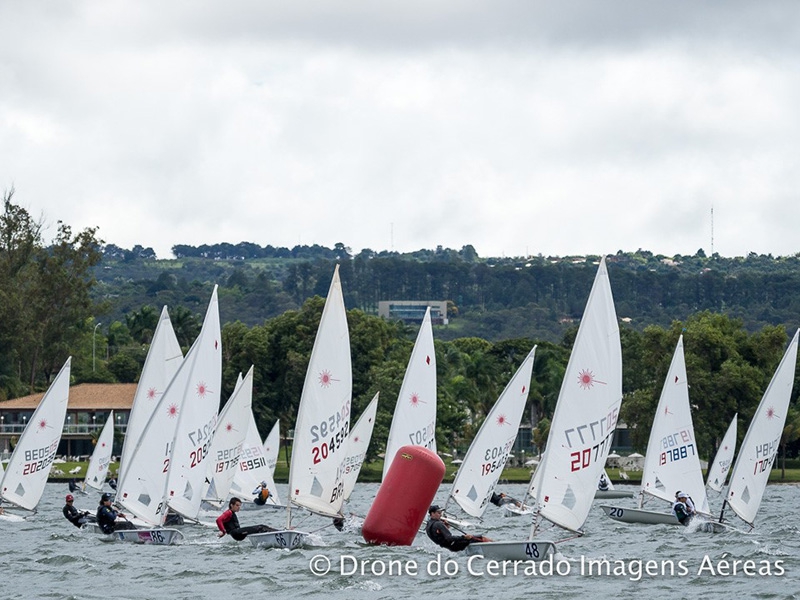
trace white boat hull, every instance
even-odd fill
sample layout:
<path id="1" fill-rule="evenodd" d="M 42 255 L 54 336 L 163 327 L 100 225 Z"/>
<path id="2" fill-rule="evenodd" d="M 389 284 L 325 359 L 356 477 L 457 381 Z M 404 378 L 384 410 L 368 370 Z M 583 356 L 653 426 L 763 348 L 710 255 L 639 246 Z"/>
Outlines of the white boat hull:
<path id="1" fill-rule="evenodd" d="M 528 540 L 526 541 L 498 541 L 473 543 L 466 547 L 465 551 L 467 555 L 482 555 L 485 559 L 498 560 L 505 560 L 540 561 L 555 553 L 555 545 L 553 541 L 537 540 Z"/>
<path id="2" fill-rule="evenodd" d="M 595 494 L 595 500 L 599 499 L 604 500 L 613 499 L 632 498 L 636 495 L 634 492 L 621 490 L 604 490 L 606 491 L 597 490 Z"/>
<path id="3" fill-rule="evenodd" d="M 651 525 L 658 524 L 681 525 L 676 517 L 670 513 L 666 513 L 633 508 L 617 507 L 606 505 L 601 505 L 602 509 L 608 517 L 619 522 L 645 524 Z"/>
<path id="4" fill-rule="evenodd" d="M 284 510 L 287 508 L 286 505 L 274 504 L 268 502 L 263 505 L 259 505 L 251 501 L 247 502 L 242 502 L 241 510 L 247 511 L 266 510 Z"/>
<path id="5" fill-rule="evenodd" d="M 100 538 L 104 541 L 120 541 L 139 544 L 160 545 L 172 545 L 184 539 L 183 533 L 175 529 L 169 529 L 155 528 L 153 529 L 144 529 L 124 530 L 116 531 L 111 534 L 102 534 Z"/>
<path id="6" fill-rule="evenodd" d="M 308 534 L 305 532 L 293 530 L 280 530 L 280 531 L 261 533 L 256 533 L 248 535 L 246 539 L 250 541 L 252 545 L 258 548 L 279 548 L 292 549 L 302 547 Z"/>
<path id="7" fill-rule="evenodd" d="M 510 503 L 501 506 L 502 513 L 503 517 L 515 517 L 522 516 L 531 515 L 535 512 L 533 508 L 528 506 L 524 506 L 520 507 L 514 504 Z"/>

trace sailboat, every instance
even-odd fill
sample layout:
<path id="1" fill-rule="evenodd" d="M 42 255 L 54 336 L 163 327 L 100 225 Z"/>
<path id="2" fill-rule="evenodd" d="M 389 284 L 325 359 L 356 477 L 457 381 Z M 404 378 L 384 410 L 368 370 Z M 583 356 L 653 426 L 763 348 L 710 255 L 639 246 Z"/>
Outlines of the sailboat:
<path id="1" fill-rule="evenodd" d="M 737 430 L 737 425 L 738 413 L 736 413 L 733 418 L 724 436 L 713 461 L 709 467 L 706 484 L 707 487 L 717 492 L 721 492 L 724 486 L 733 463 L 733 458 L 735 453 Z"/>
<path id="2" fill-rule="evenodd" d="M 164 305 L 147 354 L 134 397 L 126 429 L 117 480 L 117 503 L 133 515 L 139 512 L 134 508 L 136 501 L 150 487 L 146 482 L 152 482 L 158 473 L 165 475 L 163 462 L 158 453 L 164 453 L 163 449 L 171 438 L 174 427 L 170 427 L 162 439 L 150 438 L 152 454 L 142 450 L 137 461 L 133 460 L 134 450 L 141 439 L 145 429 L 161 397 L 183 361 L 183 354 L 172 326 L 166 306 Z"/>
<path id="3" fill-rule="evenodd" d="M 535 345 L 515 373 L 489 412 L 465 455 L 454 480 L 448 500 L 452 499 L 467 514 L 480 519 L 483 515 L 515 442 L 529 393 L 535 350 Z"/>
<path id="4" fill-rule="evenodd" d="M 85 479 L 83 485 L 83 491 L 87 486 L 97 491 L 102 490 L 111 461 L 113 447 L 114 427 L 114 413 L 112 409 L 98 439 L 93 452 L 90 458 Z"/>
<path id="5" fill-rule="evenodd" d="M 279 439 L 273 443 L 269 441 L 278 431 L 276 423 L 266 441 L 262 444 L 254 416 L 251 410 L 247 432 L 240 457 L 239 467 L 235 474 L 231 487 L 231 494 L 242 499 L 252 498 L 253 491 L 256 487 L 260 487 L 260 482 L 265 481 L 271 493 L 266 505 L 260 506 L 251 501 L 243 501 L 242 509 L 260 509 L 264 507 L 279 506 L 280 501 L 273 478 L 273 470 L 270 466 L 269 458 L 265 450 L 268 441 L 270 443 L 270 447 L 277 446 Z"/>
<path id="6" fill-rule="evenodd" d="M 376 393 L 350 432 L 347 445 L 347 455 L 345 461 L 344 484 L 344 500 L 348 501 L 354 489 L 370 443 L 375 422 L 379 393 Z"/>
<path id="7" fill-rule="evenodd" d="M 792 339 L 758 406 L 742 443 L 731 474 L 729 487 L 720 513 L 719 522 L 724 522 L 725 507 L 729 507 L 738 517 L 752 528 L 765 491 L 773 464 L 777 455 L 789 407 L 795 375 L 798 346 L 799 329 Z"/>
<path id="8" fill-rule="evenodd" d="M 44 491 L 51 465 L 56 456 L 63 430 L 68 402 L 71 358 L 68 358 L 46 392 L 21 434 L 0 480 L 0 505 L 6 503 L 14 507 L 28 511 L 35 511 Z"/>
<path id="9" fill-rule="evenodd" d="M 635 493 L 616 489 L 606 469 L 601 475 L 601 479 L 604 478 L 606 483 L 606 489 L 598 489 L 595 493 L 595 499 L 600 499 L 607 500 L 611 499 L 630 498 L 634 497 Z"/>
<path id="10" fill-rule="evenodd" d="M 385 478 L 391 464 L 400 447 L 407 445 L 422 446 L 436 452 L 435 428 L 437 404 L 436 387 L 436 362 L 430 312 L 430 307 L 427 307 L 401 386 L 394 413 L 386 446 L 382 478 Z"/>
<path id="11" fill-rule="evenodd" d="M 709 508 L 692 420 L 684 355 L 683 336 L 680 336 L 664 383 L 654 419 L 647 448 L 637 509 L 601 505 L 601 509 L 613 520 L 629 523 L 680 525 L 678 519 L 670 512 L 646 510 L 642 507 L 647 499 L 652 497 L 667 501 L 671 509 L 677 490 L 685 491 L 693 499 L 697 513 L 709 515 Z"/>
<path id="12" fill-rule="evenodd" d="M 215 286 L 200 333 L 184 359 L 180 363 L 157 402 L 130 455 L 129 463 L 123 479 L 118 482 L 116 502 L 140 520 L 141 529 L 136 531 L 118 531 L 114 533 L 117 538 L 126 541 L 171 544 L 183 537 L 179 530 L 163 528 L 170 508 L 188 519 L 196 519 L 201 499 L 202 482 L 205 476 L 206 460 L 216 424 L 221 378 L 221 355 L 217 287 Z M 154 361 L 155 372 L 159 370 L 160 361 Z M 136 392 L 143 387 L 141 381 Z M 147 370 L 150 354 L 145 365 Z"/>
<path id="13" fill-rule="evenodd" d="M 622 400 L 622 363 L 619 330 L 605 260 L 600 263 L 565 373 L 551 424 L 545 452 L 535 476 L 536 512 L 528 540 L 473 543 L 467 547 L 467 554 L 481 554 L 487 558 L 503 560 L 541 560 L 554 551 L 554 541 L 535 538 L 545 520 L 563 529 L 580 534 L 593 502 L 595 490 L 610 450 Z"/>
<path id="14" fill-rule="evenodd" d="M 352 389 L 352 371 L 348 325 L 341 284 L 337 264 L 326 300 L 307 370 L 298 410 L 289 474 L 289 504 L 286 529 L 274 532 L 250 534 L 247 538 L 256 547 L 271 547 L 294 548 L 302 545 L 308 534 L 291 528 L 292 505 L 307 509 L 315 514 L 342 519 L 341 508 L 344 498 L 344 475 L 346 443 L 349 429 Z"/>
<path id="15" fill-rule="evenodd" d="M 219 415 L 218 426 L 211 445 L 209 466 L 202 497 L 205 502 L 221 503 L 228 497 L 235 474 L 238 470 L 241 453 L 249 425 L 249 420 L 252 410 L 253 366 L 244 377 L 240 379 L 229 399 Z"/>
<path id="16" fill-rule="evenodd" d="M 167 478 L 161 500 L 161 508 L 155 511 L 159 516 L 159 524 L 163 525 L 167 517 L 167 508 L 191 520 L 197 519 L 202 499 L 202 490 L 217 424 L 222 379 L 221 336 L 217 294 L 215 285 L 200 333 L 161 399 L 159 406 L 167 406 L 163 415 L 156 412 L 155 418 L 176 419 L 175 435 L 170 446 Z"/>
<path id="17" fill-rule="evenodd" d="M 273 426 L 268 435 L 265 439 L 263 445 L 263 451 L 267 462 L 267 466 L 270 471 L 270 475 L 274 477 L 274 473 L 277 463 L 280 447 L 280 422 L 278 419 Z"/>

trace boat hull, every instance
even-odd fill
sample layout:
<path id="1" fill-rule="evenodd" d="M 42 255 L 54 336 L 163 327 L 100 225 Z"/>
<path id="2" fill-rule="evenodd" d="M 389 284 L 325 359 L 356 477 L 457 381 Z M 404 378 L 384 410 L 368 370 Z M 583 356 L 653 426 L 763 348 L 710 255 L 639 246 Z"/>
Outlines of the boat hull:
<path id="1" fill-rule="evenodd" d="M 606 505 L 601 505 L 602 509 L 608 517 L 619 522 L 644 524 L 653 525 L 657 524 L 680 525 L 676 517 L 670 513 L 666 513 L 633 508 L 617 507 Z"/>
<path id="2" fill-rule="evenodd" d="M 183 533 L 175 529 L 169 529 L 155 528 L 153 529 L 137 529 L 116 531 L 111 534 L 102 534 L 100 538 L 104 541 L 119 541 L 138 544 L 159 545 L 172 545 L 184 539 Z"/>
<path id="3" fill-rule="evenodd" d="M 246 539 L 254 546 L 258 548 L 277 548 L 292 549 L 304 546 L 306 538 L 309 535 L 305 532 L 294 530 L 281 530 L 279 531 L 249 534 Z"/>
<path id="4" fill-rule="evenodd" d="M 530 515 L 534 514 L 535 510 L 531 507 L 527 506 L 520 507 L 514 504 L 510 503 L 500 507 L 502 511 L 502 517 L 516 517 Z"/>
<path id="5" fill-rule="evenodd" d="M 482 555 L 485 559 L 496 560 L 542 561 L 555 552 L 555 545 L 553 541 L 537 540 L 528 540 L 526 541 L 498 541 L 473 543 L 466 547 L 465 551 L 467 555 Z"/>
<path id="6" fill-rule="evenodd" d="M 595 494 L 595 499 L 605 500 L 612 499 L 632 498 L 635 496 L 635 492 L 621 490 L 597 490 Z"/>

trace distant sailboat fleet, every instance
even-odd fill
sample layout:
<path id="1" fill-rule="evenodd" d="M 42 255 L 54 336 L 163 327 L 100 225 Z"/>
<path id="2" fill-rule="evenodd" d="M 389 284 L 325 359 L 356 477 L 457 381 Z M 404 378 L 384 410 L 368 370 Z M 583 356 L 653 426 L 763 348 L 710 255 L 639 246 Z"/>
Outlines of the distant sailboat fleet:
<path id="1" fill-rule="evenodd" d="M 344 296 L 337 266 L 332 279 L 309 362 L 295 426 L 286 505 L 282 504 L 273 479 L 280 439 L 278 422 L 262 444 L 253 410 L 253 368 L 241 376 L 221 412 L 222 354 L 217 288 L 212 294 L 200 334 L 184 358 L 164 307 L 135 394 L 120 459 L 115 505 L 128 514 L 131 527 L 106 536 L 112 539 L 162 545 L 178 543 L 184 535 L 170 523 L 198 523 L 208 511 L 223 511 L 231 497 L 249 498 L 262 486 L 270 491 L 266 506 L 286 512 L 283 528 L 247 535 L 253 546 L 290 549 L 309 544 L 309 533 L 295 528 L 292 515 L 301 510 L 334 520 L 339 528 L 346 516 L 342 507 L 352 493 L 371 440 L 377 414 L 377 393 L 351 430 L 352 366 Z M 497 559 L 542 560 L 562 541 L 541 533 L 546 521 L 569 535 L 581 535 L 606 467 L 622 401 L 622 357 L 618 324 L 605 259 L 600 262 L 565 372 L 545 448 L 523 500 L 504 503 L 506 513 L 531 518 L 530 532 L 514 540 L 477 542 L 467 546 L 467 552 Z M 791 396 L 800 330 L 794 335 L 754 415 L 734 463 L 737 419 L 734 415 L 704 482 L 692 421 L 682 335 L 678 341 L 653 420 L 636 507 L 601 505 L 605 515 L 618 522 L 647 524 L 679 524 L 669 509 L 678 488 L 693 499 L 698 521 L 710 532 L 725 529 L 727 509 L 752 528 L 777 452 Z M 491 502 L 497 503 L 497 484 L 513 447 L 528 398 L 536 350 L 532 348 L 487 415 L 465 455 L 447 496 L 447 504 L 479 520 Z M 61 437 L 69 392 L 69 358 L 26 426 L 5 469 L 0 464 L 0 501 L 6 509 L 0 520 L 22 520 L 18 513 L 36 511 Z M 429 308 L 422 321 L 395 405 L 384 458 L 383 478 L 404 446 L 418 446 L 436 454 L 436 360 Z M 102 491 L 111 458 L 114 427 L 113 412 L 100 434 L 82 487 Z M 713 516 L 705 489 L 723 494 L 719 518 Z M 663 511 L 647 509 L 648 500 L 668 502 Z M 259 508 L 248 499 L 246 508 Z"/>

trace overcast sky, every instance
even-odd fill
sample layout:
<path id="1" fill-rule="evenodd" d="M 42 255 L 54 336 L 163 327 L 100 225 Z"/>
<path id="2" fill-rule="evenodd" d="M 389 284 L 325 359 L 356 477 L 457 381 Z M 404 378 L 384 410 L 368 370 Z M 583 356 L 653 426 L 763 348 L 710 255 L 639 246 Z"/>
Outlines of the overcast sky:
<path id="1" fill-rule="evenodd" d="M 788 256 L 800 251 L 800 2 L 507 1 L 329 0 L 311 3 L 262 0 L 6 1 L 0 2 L 0 192 L 15 188 L 15 200 L 51 224 L 50 238 L 59 219 L 78 229 L 96 225 L 107 244 L 151 246 L 165 259 L 173 245 L 245 241 L 280 246 L 344 243 L 355 251 L 474 246 L 481 256 L 596 254 L 643 249 L 668 255 L 711 251 L 713 205 L 713 250 L 724 256 L 769 253 Z"/>

